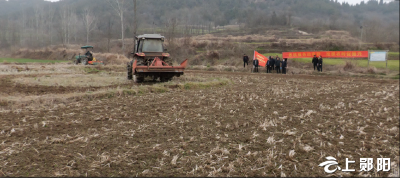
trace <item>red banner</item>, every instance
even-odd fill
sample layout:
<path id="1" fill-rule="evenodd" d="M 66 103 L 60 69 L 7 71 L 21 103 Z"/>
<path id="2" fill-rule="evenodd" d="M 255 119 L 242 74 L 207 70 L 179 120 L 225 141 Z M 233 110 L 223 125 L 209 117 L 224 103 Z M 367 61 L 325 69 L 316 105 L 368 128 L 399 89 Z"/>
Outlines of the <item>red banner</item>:
<path id="1" fill-rule="evenodd" d="M 253 60 L 256 59 L 260 60 L 259 61 L 259 66 L 265 67 L 267 63 L 268 60 L 269 59 L 256 51 L 254 51 L 254 56 Z"/>
<path id="2" fill-rule="evenodd" d="M 282 54 L 283 58 L 313 58 L 315 54 L 317 57 L 322 56 L 322 58 L 368 58 L 368 51 L 314 51 L 312 52 L 283 52 Z"/>

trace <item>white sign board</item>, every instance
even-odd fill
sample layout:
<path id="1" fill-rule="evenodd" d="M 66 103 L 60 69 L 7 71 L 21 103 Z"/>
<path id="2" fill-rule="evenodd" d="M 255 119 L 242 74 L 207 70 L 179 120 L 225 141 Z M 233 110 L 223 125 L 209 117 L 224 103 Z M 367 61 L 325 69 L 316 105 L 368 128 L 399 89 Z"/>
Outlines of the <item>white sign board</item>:
<path id="1" fill-rule="evenodd" d="M 385 51 L 371 51 L 370 54 L 369 60 L 372 62 L 385 62 L 387 58 L 387 52 Z"/>

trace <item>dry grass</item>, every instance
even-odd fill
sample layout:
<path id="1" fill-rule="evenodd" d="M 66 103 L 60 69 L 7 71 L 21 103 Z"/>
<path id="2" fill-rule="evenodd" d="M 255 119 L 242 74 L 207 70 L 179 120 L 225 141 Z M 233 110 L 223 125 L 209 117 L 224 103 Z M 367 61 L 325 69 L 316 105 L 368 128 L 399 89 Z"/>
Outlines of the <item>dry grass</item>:
<path id="1" fill-rule="evenodd" d="M 70 64 L 38 64 L 20 65 L 10 64 L 8 65 L 0 65 L 0 75 L 26 75 L 47 74 L 53 74 L 72 73 L 76 71 L 73 67 L 72 69 Z"/>
<path id="2" fill-rule="evenodd" d="M 376 67 L 371 67 L 367 69 L 367 73 L 372 74 L 376 74 L 378 70 L 377 69 Z"/>
<path id="3" fill-rule="evenodd" d="M 102 71 L 95 74 L 87 74 L 87 69 L 93 70 L 97 69 L 104 69 L 101 67 L 94 67 L 74 66 L 70 69 L 77 74 L 63 74 L 59 75 L 52 73 L 52 75 L 48 74 L 46 70 L 42 71 L 44 75 L 40 75 L 36 77 L 32 77 L 28 74 L 24 77 L 15 78 L 9 81 L 27 88 L 26 93 L 17 92 L 12 95 L 8 94 L 1 94 L 0 107 L 7 108 L 18 108 L 22 106 L 31 106 L 44 107 L 51 106 L 55 104 L 81 100 L 82 99 L 90 99 L 116 97 L 135 95 L 140 95 L 148 93 L 164 93 L 173 90 L 201 89 L 224 86 L 233 83 L 225 78 L 206 78 L 193 74 L 186 74 L 178 78 L 174 78 L 172 82 L 154 84 L 150 83 L 138 84 L 132 82 L 126 79 L 125 73 L 115 72 L 106 72 Z M 37 95 L 33 94 L 37 90 L 43 90 L 44 94 Z M 52 87 L 46 88 L 41 89 L 41 87 Z M 51 93 L 56 91 L 58 93 Z"/>
<path id="4" fill-rule="evenodd" d="M 120 75 L 116 76 L 105 73 L 101 73 L 97 74 L 78 74 L 56 75 L 50 75 L 39 77 L 31 78 L 33 77 L 28 77 L 18 78 L 14 79 L 14 81 L 21 84 L 30 85 L 56 86 L 73 87 L 96 87 L 107 86 L 127 84 L 126 76 Z"/>
<path id="5" fill-rule="evenodd" d="M 217 36 L 210 34 L 205 34 L 207 35 L 202 35 L 193 37 L 193 41 L 200 42 L 217 41 L 221 41 L 242 42 L 267 42 L 276 41 L 276 36 L 262 35 L 257 34 L 251 35 L 235 36 L 229 35 L 226 37 Z"/>
<path id="6" fill-rule="evenodd" d="M 70 45 L 66 47 L 58 46 L 53 46 L 41 49 L 31 50 L 33 49 L 17 49 L 12 52 L 11 56 L 15 58 L 41 59 L 54 60 L 71 60 L 71 61 L 75 60 L 75 56 L 81 54 L 81 55 L 85 53 L 85 51 L 80 49 L 80 46 L 76 45 Z M 104 61 L 107 64 L 125 64 L 130 60 L 125 56 L 120 54 L 110 53 L 106 53 L 96 52 L 96 50 L 94 50 L 93 54 L 96 59 L 100 61 Z"/>

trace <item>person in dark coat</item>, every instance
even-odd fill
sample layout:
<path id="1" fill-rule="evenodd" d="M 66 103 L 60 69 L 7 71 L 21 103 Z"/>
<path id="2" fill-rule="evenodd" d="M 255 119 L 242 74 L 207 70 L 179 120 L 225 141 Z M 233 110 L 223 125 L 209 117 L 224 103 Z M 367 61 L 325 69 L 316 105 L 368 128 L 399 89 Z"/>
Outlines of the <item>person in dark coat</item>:
<path id="1" fill-rule="evenodd" d="M 272 56 L 271 59 L 270 67 L 272 68 L 270 68 L 271 74 L 274 69 L 275 64 L 275 60 Z"/>
<path id="2" fill-rule="evenodd" d="M 248 65 L 249 60 L 249 57 L 245 54 L 244 54 L 243 58 L 244 66 L 245 69 L 247 63 L 248 66 L 249 64 Z"/>
<path id="3" fill-rule="evenodd" d="M 271 73 L 271 62 L 272 64 L 271 59 L 272 58 L 270 55 L 269 57 L 266 65 L 267 73 Z"/>
<path id="4" fill-rule="evenodd" d="M 322 72 L 323 60 L 322 56 L 320 56 L 318 60 L 318 71 L 321 72 Z"/>
<path id="5" fill-rule="evenodd" d="M 314 72 L 317 68 L 318 70 L 318 59 L 315 54 L 312 60 L 312 62 L 314 66 Z"/>
<path id="6" fill-rule="evenodd" d="M 254 72 L 258 72 L 259 60 L 257 59 L 255 59 L 253 60 Z"/>
<path id="7" fill-rule="evenodd" d="M 281 73 L 281 62 L 279 57 L 277 55 L 275 63 L 275 68 L 277 72 L 277 73 Z"/>
<path id="8" fill-rule="evenodd" d="M 284 58 L 282 62 L 282 74 L 286 74 L 287 62 L 287 58 Z"/>
<path id="9" fill-rule="evenodd" d="M 87 55 L 88 61 L 92 61 L 93 59 L 93 55 L 89 50 L 85 53 L 86 57 Z"/>

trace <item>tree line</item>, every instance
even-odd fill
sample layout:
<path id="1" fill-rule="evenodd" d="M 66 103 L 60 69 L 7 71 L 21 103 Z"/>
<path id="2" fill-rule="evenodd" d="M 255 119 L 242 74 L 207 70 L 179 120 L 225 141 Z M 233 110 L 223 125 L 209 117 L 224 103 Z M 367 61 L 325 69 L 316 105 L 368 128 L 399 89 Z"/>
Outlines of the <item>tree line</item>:
<path id="1" fill-rule="evenodd" d="M 244 0 L 137 0 L 138 33 L 162 33 L 169 39 L 179 36 L 204 34 L 213 32 L 227 25 L 238 25 L 242 30 L 272 26 L 287 28 L 299 28 L 307 32 L 316 33 L 326 30 L 345 30 L 358 37 L 363 29 L 365 42 L 399 42 L 399 1 L 385 2 L 381 0 L 369 0 L 353 6 L 346 3 L 340 3 L 336 0 Z M 42 47 L 57 44 L 90 44 L 96 42 L 117 39 L 132 38 L 134 29 L 133 22 L 133 0 L 61 0 L 57 2 L 52 2 L 41 0 L 0 0 L 0 48 L 15 47 Z M 124 42 L 120 48 L 125 49 Z"/>

